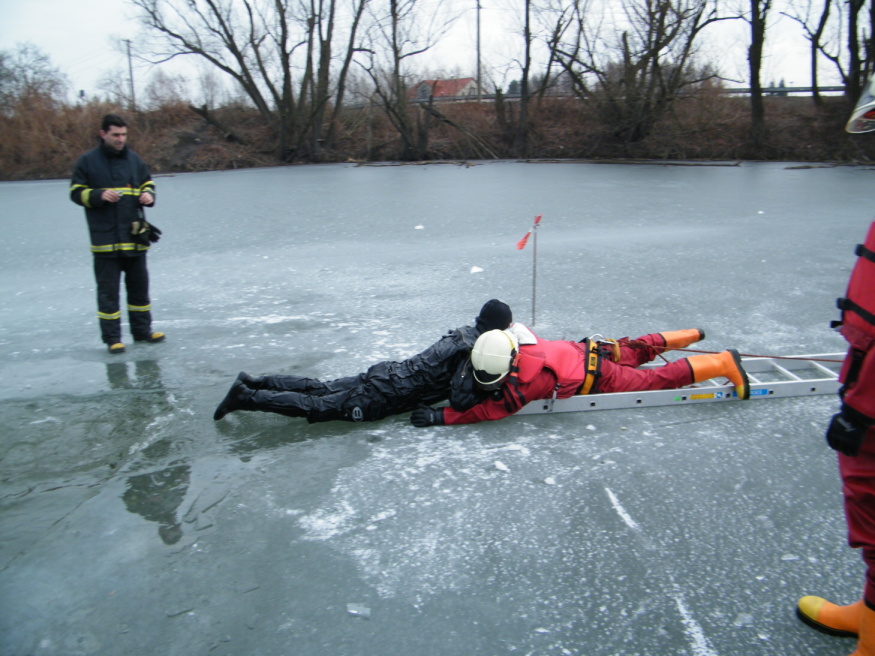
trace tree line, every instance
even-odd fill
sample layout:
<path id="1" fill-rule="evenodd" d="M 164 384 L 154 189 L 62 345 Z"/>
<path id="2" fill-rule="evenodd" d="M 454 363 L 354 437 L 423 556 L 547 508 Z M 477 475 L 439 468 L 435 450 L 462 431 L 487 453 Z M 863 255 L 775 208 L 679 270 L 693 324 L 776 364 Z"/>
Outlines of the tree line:
<path id="1" fill-rule="evenodd" d="M 246 161 L 311 162 L 382 158 L 415 161 L 444 156 L 447 139 L 463 145 L 468 157 L 544 157 L 545 131 L 561 131 L 569 145 L 581 131 L 598 133 L 599 149 L 571 147 L 577 154 L 630 156 L 653 151 L 643 146 L 670 123 L 680 131 L 679 120 L 715 110 L 723 83 L 719 67 L 700 54 L 710 28 L 720 22 L 739 21 L 748 27 L 748 99 L 723 99 L 720 116 L 730 112 L 736 131 L 744 113 L 744 143 L 735 142 L 735 150 L 753 157 L 774 155 L 774 143 L 761 76 L 768 26 L 777 18 L 774 0 L 523 0 L 518 31 L 519 52 L 514 54 L 519 94 L 510 100 L 491 79 L 477 80 L 496 100 L 486 106 L 460 108 L 428 101 L 411 104 L 408 89 L 424 77 L 416 60 L 437 44 L 455 20 L 439 0 L 313 0 L 130 0 L 145 32 L 137 56 L 159 67 L 138 103 L 118 84 L 101 100 L 67 102 L 64 78 L 44 55 L 28 44 L 0 54 L 0 114 L 5 134 L 25 134 L 37 124 L 59 126 L 50 139 L 59 158 L 78 139 L 65 128 L 93 136 L 94 129 L 79 124 L 83 116 L 106 105 L 147 117 L 147 108 L 186 123 L 181 106 L 222 138 L 224 149 L 249 149 Z M 841 109 L 814 91 L 804 114 L 815 124 L 834 110 L 836 117 L 858 96 L 868 76 L 875 72 L 875 0 L 792 0 L 779 13 L 795 22 L 809 43 L 812 86 L 817 88 L 820 61 L 827 61 L 841 79 L 846 93 Z M 202 62 L 201 99 L 195 103 L 185 81 L 162 73 L 160 64 L 182 56 Z M 0 175 L 27 166 L 27 139 L 20 144 L 0 143 Z M 550 90 L 560 84 L 577 102 L 551 100 Z M 221 99 L 217 79 L 231 80 L 234 93 Z"/>

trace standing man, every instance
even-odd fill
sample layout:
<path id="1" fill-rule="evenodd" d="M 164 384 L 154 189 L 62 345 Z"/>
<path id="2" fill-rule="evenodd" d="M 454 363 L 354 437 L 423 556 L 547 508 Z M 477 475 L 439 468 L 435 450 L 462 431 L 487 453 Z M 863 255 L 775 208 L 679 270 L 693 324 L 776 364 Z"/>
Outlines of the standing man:
<path id="1" fill-rule="evenodd" d="M 143 208 L 154 206 L 155 190 L 148 167 L 137 154 L 126 148 L 127 124 L 119 115 L 109 114 L 103 118 L 100 134 L 101 143 L 94 149 L 81 156 L 74 169 L 69 196 L 73 202 L 84 207 L 89 227 L 97 288 L 98 314 L 102 337 L 110 353 L 117 354 L 125 351 L 121 333 L 120 280 L 124 272 L 130 327 L 134 341 L 159 342 L 165 339 L 164 333 L 152 331 L 146 253 L 151 243 L 158 240 L 161 232 L 145 221 Z"/>
<path id="2" fill-rule="evenodd" d="M 838 379 L 844 384 L 840 390 L 841 410 L 832 417 L 826 433 L 827 443 L 838 452 L 839 473 L 841 477 L 849 546 L 861 550 L 866 572 L 861 598 L 849 604 L 839 605 L 813 595 L 802 597 L 797 604 L 796 614 L 803 622 L 828 635 L 858 638 L 857 648 L 850 656 L 875 656 L 875 221 L 870 226 L 864 244 L 857 245 L 856 254 L 858 258 L 848 284 L 846 298 L 839 299 L 838 307 L 842 310 L 841 332 L 850 345 Z M 869 80 L 845 129 L 850 133 L 863 133 L 875 131 L 875 74 Z"/>
<path id="3" fill-rule="evenodd" d="M 859 549 L 867 569 L 860 599 L 846 605 L 838 605 L 818 596 L 805 596 L 797 603 L 797 615 L 805 623 L 822 632 L 836 636 L 858 637 L 857 649 L 850 656 L 875 656 L 875 221 L 870 226 L 865 242 L 856 248 L 858 259 L 849 280 L 846 298 L 839 299 L 839 307 L 842 311 L 841 332 L 850 345 L 839 376 L 842 383 L 840 412 L 834 415 L 827 429 L 826 438 L 829 445 L 838 452 L 838 464 L 841 478 L 849 546 Z"/>

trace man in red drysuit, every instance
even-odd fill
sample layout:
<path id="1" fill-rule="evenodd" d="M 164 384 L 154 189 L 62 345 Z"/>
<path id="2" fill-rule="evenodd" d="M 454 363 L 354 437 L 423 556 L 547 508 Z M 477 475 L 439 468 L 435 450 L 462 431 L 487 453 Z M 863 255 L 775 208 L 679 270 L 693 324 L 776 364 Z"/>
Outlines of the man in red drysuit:
<path id="1" fill-rule="evenodd" d="M 858 636 L 858 646 L 851 656 L 875 656 L 875 221 L 870 227 L 864 244 L 858 246 L 856 252 L 859 257 L 850 278 L 846 298 L 839 299 L 838 305 L 842 312 L 841 332 L 850 345 L 838 379 L 844 384 L 839 394 L 842 400 L 841 411 L 832 417 L 826 436 L 828 444 L 838 452 L 839 469 L 842 480 L 849 546 L 861 549 L 867 569 L 862 599 L 842 607 L 817 596 L 806 596 L 799 600 L 796 613 L 804 622 L 827 634 L 841 636 Z"/>
<path id="2" fill-rule="evenodd" d="M 632 341 L 626 338 L 613 342 L 546 340 L 539 339 L 525 326 L 514 324 L 508 329 L 488 331 L 478 338 L 471 355 L 474 379 L 481 388 L 493 392 L 485 400 L 464 412 L 450 408 L 418 408 L 410 417 L 416 427 L 474 423 L 486 420 L 498 420 L 513 414 L 532 400 L 570 397 L 574 395 L 678 388 L 719 376 L 730 378 L 740 398 L 749 398 L 749 383 L 737 351 L 731 350 L 716 354 L 699 355 L 673 362 L 659 368 L 643 370 L 635 368 L 651 361 L 661 352 L 686 346 L 704 338 L 704 333 L 698 329 L 649 334 Z"/>

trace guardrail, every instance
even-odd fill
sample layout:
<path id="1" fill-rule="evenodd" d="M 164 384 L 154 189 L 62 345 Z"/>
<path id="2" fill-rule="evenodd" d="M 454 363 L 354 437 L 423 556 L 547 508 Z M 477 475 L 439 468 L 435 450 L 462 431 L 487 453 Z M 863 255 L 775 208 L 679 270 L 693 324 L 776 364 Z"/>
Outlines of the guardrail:
<path id="1" fill-rule="evenodd" d="M 792 95 L 813 93 L 814 87 L 789 86 L 771 86 L 761 88 L 763 95 L 780 97 Z M 490 94 L 482 93 L 479 97 L 475 94 L 463 96 L 443 96 L 432 99 L 436 103 L 459 102 L 494 102 L 497 94 Z M 821 86 L 817 88 L 820 94 L 842 94 L 846 91 L 844 86 Z M 752 92 L 750 88 L 735 87 L 719 89 L 724 93 L 734 95 L 748 95 Z M 556 98 L 567 98 L 576 97 L 572 93 L 557 91 L 547 91 L 546 96 Z M 515 102 L 521 98 L 520 94 L 508 94 L 502 96 L 504 100 Z M 424 104 L 429 102 L 430 98 L 416 98 L 409 101 L 413 104 Z M 538 92 L 532 92 L 529 96 L 535 96 Z"/>

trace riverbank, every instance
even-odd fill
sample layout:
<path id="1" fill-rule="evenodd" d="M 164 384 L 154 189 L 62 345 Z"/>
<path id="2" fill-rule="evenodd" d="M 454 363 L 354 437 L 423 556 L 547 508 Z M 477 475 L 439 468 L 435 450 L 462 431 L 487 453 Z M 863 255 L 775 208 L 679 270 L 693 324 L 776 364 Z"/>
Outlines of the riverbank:
<path id="1" fill-rule="evenodd" d="M 849 135 L 843 131 L 851 106 L 841 97 L 827 97 L 819 108 L 807 97 L 766 97 L 767 140 L 759 147 L 750 143 L 748 100 L 711 92 L 677 102 L 672 110 L 643 140 L 629 144 L 618 139 L 605 122 L 587 111 L 586 105 L 576 100 L 547 98 L 533 102 L 526 157 L 520 158 L 504 117 L 501 121 L 493 104 L 456 103 L 439 106 L 443 121 L 432 118 L 424 130 L 427 160 L 480 160 L 487 156 L 502 159 L 616 161 L 781 161 L 860 164 L 875 161 L 875 134 Z M 226 107 L 210 112 L 211 123 L 182 103 L 130 116 L 130 145 L 149 163 L 154 174 L 265 167 L 288 163 L 337 162 L 389 162 L 398 160 L 401 149 L 398 134 L 384 116 L 373 108 L 347 109 L 332 146 L 319 149 L 318 158 L 292 150 L 281 159 L 275 134 L 253 110 L 243 107 Z M 26 116 L 0 117 L 4 138 L 0 143 L 0 180 L 67 179 L 78 156 L 96 143 L 97 126 L 103 114 L 120 110 L 110 105 L 95 103 L 75 107 L 37 110 Z"/>

